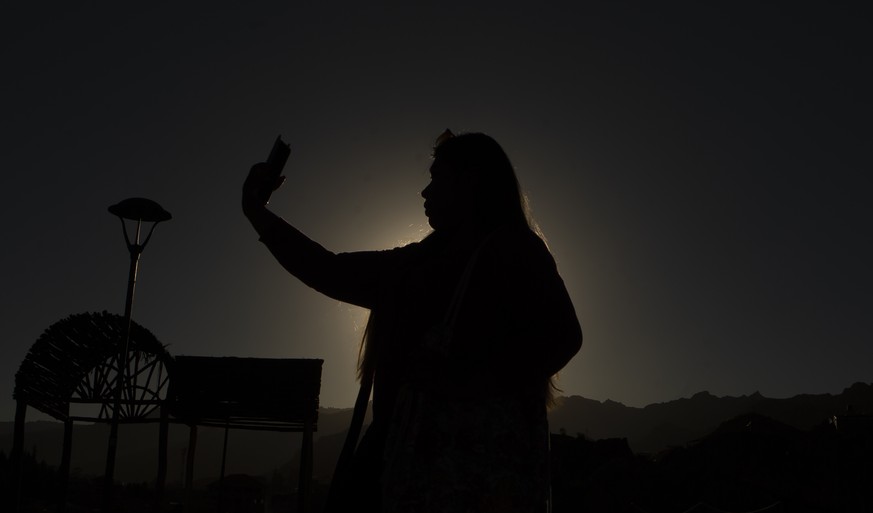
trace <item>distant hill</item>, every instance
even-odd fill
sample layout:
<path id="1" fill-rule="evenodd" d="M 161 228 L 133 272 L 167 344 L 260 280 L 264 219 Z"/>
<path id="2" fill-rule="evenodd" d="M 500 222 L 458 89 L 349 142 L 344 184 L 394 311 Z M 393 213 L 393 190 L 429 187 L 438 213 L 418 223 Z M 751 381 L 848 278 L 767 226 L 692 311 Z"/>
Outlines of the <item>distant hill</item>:
<path id="1" fill-rule="evenodd" d="M 717 397 L 703 391 L 691 397 L 637 408 L 608 400 L 602 402 L 577 396 L 563 398 L 550 413 L 551 430 L 556 433 L 581 434 L 590 440 L 625 438 L 633 452 L 654 453 L 672 446 L 681 446 L 706 436 L 728 420 L 747 414 L 761 415 L 800 430 L 808 430 L 851 408 L 858 413 L 873 413 L 873 384 L 856 383 L 839 394 L 801 395 L 786 399 L 770 399 L 757 394 L 739 397 Z M 276 468 L 288 479 L 295 471 L 301 436 L 297 434 L 244 431 L 230 431 L 227 474 L 271 475 Z M 120 436 L 116 475 L 120 480 L 130 482 L 151 482 L 157 473 L 157 425 L 122 426 Z M 320 415 L 315 450 L 315 478 L 329 481 L 351 417 L 351 409 L 322 408 Z M 108 428 L 102 425 L 78 424 L 74 428 L 72 464 L 73 472 L 83 475 L 103 475 Z M 59 464 L 63 427 L 58 422 L 39 421 L 26 424 L 25 448 L 29 451 L 36 450 L 38 458 L 53 466 Z M 220 470 L 223 429 L 200 427 L 194 475 L 201 485 L 216 478 Z M 188 442 L 188 428 L 180 425 L 171 425 L 170 434 L 168 480 L 170 484 L 181 482 L 185 452 Z M 11 448 L 13 423 L 4 421 L 0 426 L 0 450 L 8 453 Z"/>
<path id="2" fill-rule="evenodd" d="M 581 434 L 590 439 L 626 438 L 633 452 L 656 452 L 671 446 L 680 446 L 706 435 L 728 420 L 741 415 L 753 413 L 765 416 L 801 430 L 807 430 L 821 424 L 834 415 L 845 413 L 849 407 L 860 413 L 873 413 L 873 384 L 856 383 L 839 394 L 800 395 L 785 399 L 766 398 L 758 393 L 739 397 L 717 397 L 707 392 L 700 392 L 691 397 L 651 405 L 641 408 L 631 407 L 609 400 L 601 402 L 578 396 L 562 398 L 558 406 L 550 412 L 550 424 L 552 432 L 565 432 L 570 435 Z"/>

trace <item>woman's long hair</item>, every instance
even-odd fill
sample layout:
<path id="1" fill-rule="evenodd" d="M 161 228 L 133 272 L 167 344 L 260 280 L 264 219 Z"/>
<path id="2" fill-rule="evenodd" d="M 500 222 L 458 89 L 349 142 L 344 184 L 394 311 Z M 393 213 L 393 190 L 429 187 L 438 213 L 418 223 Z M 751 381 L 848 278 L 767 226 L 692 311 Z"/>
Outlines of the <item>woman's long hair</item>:
<path id="1" fill-rule="evenodd" d="M 477 200 L 472 221 L 489 232 L 501 226 L 511 226 L 526 227 L 542 238 L 539 228 L 530 216 L 527 200 L 522 192 L 512 164 L 502 147 L 491 137 L 482 133 L 463 133 L 456 136 L 447 130 L 437 139 L 432 155 L 434 159 L 447 163 L 455 172 L 469 173 L 472 179 L 466 182 L 473 188 L 471 192 Z M 358 379 L 374 371 L 375 339 L 373 331 L 374 317 L 379 312 L 371 312 L 359 352 Z M 551 377 L 543 390 L 546 405 L 553 404 L 553 392 L 557 390 Z"/>

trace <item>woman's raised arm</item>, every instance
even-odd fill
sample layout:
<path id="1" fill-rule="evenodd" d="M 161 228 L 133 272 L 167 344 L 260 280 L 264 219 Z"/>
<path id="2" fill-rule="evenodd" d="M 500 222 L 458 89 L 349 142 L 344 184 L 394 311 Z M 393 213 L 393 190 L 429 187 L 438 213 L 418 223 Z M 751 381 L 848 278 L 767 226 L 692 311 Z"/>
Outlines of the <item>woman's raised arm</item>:
<path id="1" fill-rule="evenodd" d="M 272 193 L 282 185 L 284 177 L 275 178 L 266 164 L 256 164 L 251 169 L 243 185 L 242 198 L 242 210 L 260 237 L 279 263 L 288 271 L 307 285 L 332 298 L 371 309 L 385 269 L 396 264 L 395 260 L 401 256 L 399 251 L 375 251 L 335 254 L 308 237 L 266 207 Z"/>

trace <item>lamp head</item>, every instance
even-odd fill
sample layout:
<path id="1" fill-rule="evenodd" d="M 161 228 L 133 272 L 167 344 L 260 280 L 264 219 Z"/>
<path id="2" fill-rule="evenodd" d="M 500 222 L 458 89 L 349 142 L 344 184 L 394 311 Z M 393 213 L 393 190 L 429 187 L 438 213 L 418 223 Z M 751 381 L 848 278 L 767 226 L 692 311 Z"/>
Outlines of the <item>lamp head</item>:
<path id="1" fill-rule="evenodd" d="M 161 207 L 157 202 L 143 198 L 128 198 L 108 208 L 109 212 L 123 219 L 158 223 L 172 219 L 172 215 Z"/>

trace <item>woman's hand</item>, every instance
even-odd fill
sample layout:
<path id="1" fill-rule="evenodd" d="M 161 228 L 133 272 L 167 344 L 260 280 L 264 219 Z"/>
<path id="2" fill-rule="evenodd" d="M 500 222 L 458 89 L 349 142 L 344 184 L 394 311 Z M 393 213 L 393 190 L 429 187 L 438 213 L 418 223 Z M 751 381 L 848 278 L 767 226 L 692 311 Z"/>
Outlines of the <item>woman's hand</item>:
<path id="1" fill-rule="evenodd" d="M 252 166 L 247 177 L 244 182 L 242 192 L 242 206 L 243 210 L 246 215 L 256 209 L 264 207 L 268 202 L 273 192 L 279 188 L 285 181 L 285 176 L 280 176 L 276 177 L 270 166 L 266 163 L 259 163 Z"/>

